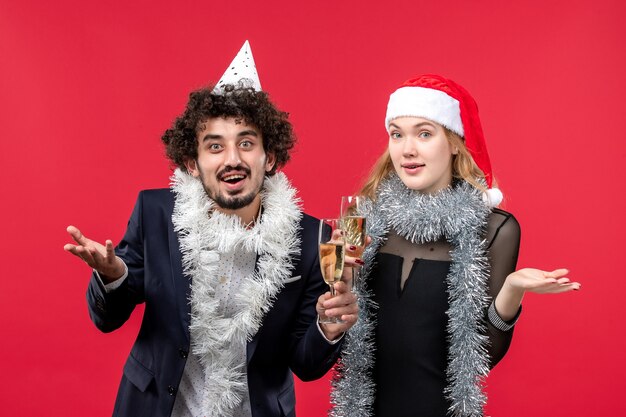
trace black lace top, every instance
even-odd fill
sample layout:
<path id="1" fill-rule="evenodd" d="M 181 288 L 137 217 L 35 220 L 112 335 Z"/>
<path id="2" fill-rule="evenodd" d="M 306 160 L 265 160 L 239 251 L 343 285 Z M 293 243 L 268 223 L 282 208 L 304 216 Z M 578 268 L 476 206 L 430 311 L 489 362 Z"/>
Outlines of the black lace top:
<path id="1" fill-rule="evenodd" d="M 376 365 L 373 373 L 376 387 L 375 416 L 380 417 L 401 417 L 405 416 L 434 417 L 445 417 L 449 404 L 443 393 L 446 383 L 448 344 L 446 331 L 448 303 L 446 279 L 450 265 L 450 245 L 444 241 L 433 242 L 425 244 L 413 244 L 392 231 L 377 255 L 375 265 L 370 275 L 369 287 L 373 293 L 373 299 L 378 305 L 376 335 Z M 498 294 L 508 274 L 514 271 L 516 266 L 520 240 L 520 226 L 511 214 L 496 208 L 489 217 L 486 237 L 491 268 L 488 291 L 493 299 Z M 489 350 L 492 368 L 504 356 L 509 347 L 513 331 L 503 332 L 488 324 Z"/>

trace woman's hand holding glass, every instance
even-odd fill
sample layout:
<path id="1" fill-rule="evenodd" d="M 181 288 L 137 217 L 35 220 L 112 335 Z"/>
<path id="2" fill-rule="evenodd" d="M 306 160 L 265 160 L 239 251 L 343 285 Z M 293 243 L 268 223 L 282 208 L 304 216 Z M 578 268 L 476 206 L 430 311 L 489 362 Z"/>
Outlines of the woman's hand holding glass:
<path id="1" fill-rule="evenodd" d="M 358 291 L 360 276 L 360 270 L 364 263 L 361 258 L 363 254 L 365 247 L 369 243 L 366 232 L 366 219 L 362 214 L 362 205 L 364 201 L 364 196 L 343 196 L 341 199 L 341 227 L 344 233 L 344 237 L 346 246 L 346 252 L 347 256 L 351 257 L 352 265 L 351 264 L 352 275 L 351 279 L 352 285 L 352 289 Z"/>

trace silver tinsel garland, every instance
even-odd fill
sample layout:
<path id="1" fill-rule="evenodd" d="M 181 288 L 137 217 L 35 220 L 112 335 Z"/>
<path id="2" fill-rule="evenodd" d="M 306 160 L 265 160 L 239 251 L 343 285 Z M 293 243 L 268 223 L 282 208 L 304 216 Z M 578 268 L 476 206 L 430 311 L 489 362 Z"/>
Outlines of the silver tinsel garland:
<path id="1" fill-rule="evenodd" d="M 373 408 L 376 387 L 372 375 L 376 352 L 374 339 L 376 310 L 367 282 L 377 253 L 391 228 L 410 242 L 422 244 L 445 238 L 451 245 L 451 266 L 447 279 L 449 307 L 447 312 L 449 343 L 446 395 L 452 403 L 448 413 L 455 417 L 482 417 L 486 398 L 482 389 L 483 381 L 489 370 L 485 316 L 489 301 L 487 287 L 489 268 L 483 236 L 490 210 L 482 200 L 481 192 L 462 180 L 432 196 L 409 190 L 394 173 L 380 184 L 376 201 L 366 203 L 363 213 L 367 218 L 368 233 L 373 239 L 364 254 L 365 262 L 359 296 L 359 319 L 347 335 L 343 351 L 332 386 L 331 401 L 334 407 L 329 414 L 333 417 L 369 417 L 374 415 Z"/>
<path id="2" fill-rule="evenodd" d="M 177 168 L 172 179 L 172 189 L 176 195 L 172 220 L 180 241 L 184 271 L 191 279 L 191 320 L 190 327 L 191 347 L 194 354 L 199 355 L 205 375 L 202 403 L 205 417 L 232 417 L 235 409 L 241 402 L 247 388 L 245 366 L 239 362 L 235 353 L 239 346 L 245 346 L 257 332 L 264 317 L 271 307 L 293 270 L 291 259 L 299 254 L 300 242 L 298 232 L 299 222 L 302 215 L 296 193 L 283 173 L 266 178 L 261 192 L 263 213 L 259 221 L 248 231 L 238 216 L 225 214 L 215 210 L 215 203 L 208 197 L 199 180 Z M 214 292 L 220 283 L 217 271 L 221 253 L 242 250 L 259 254 L 255 272 L 244 279 L 231 301 L 238 307 L 238 312 L 232 317 L 226 317 L 219 313 L 219 301 Z"/>

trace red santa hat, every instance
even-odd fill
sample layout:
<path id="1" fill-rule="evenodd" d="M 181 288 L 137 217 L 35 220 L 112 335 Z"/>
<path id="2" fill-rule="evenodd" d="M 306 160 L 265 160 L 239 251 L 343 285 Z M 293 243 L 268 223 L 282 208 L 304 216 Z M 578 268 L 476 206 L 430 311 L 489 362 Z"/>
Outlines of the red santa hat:
<path id="1" fill-rule="evenodd" d="M 387 130 L 392 119 L 409 116 L 420 117 L 433 121 L 447 128 L 464 138 L 465 145 L 476 164 L 484 174 L 489 189 L 484 197 L 486 203 L 492 206 L 497 206 L 502 200 L 502 193 L 496 188 L 492 188 L 493 179 L 491 165 L 479 117 L 477 104 L 470 94 L 460 85 L 439 75 L 425 74 L 405 81 L 390 97 L 385 120 L 385 126 Z"/>

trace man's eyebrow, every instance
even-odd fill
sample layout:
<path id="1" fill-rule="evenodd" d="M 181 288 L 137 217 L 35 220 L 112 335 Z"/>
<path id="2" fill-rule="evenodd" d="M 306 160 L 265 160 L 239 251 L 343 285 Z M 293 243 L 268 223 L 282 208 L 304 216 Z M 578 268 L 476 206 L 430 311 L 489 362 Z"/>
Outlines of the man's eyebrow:
<path id="1" fill-rule="evenodd" d="M 208 140 L 218 140 L 224 138 L 220 135 L 214 134 L 209 134 L 211 133 L 207 134 L 202 138 L 202 142 L 204 142 Z"/>
<path id="2" fill-rule="evenodd" d="M 252 129 L 247 129 L 249 130 L 243 130 L 237 134 L 238 137 L 242 137 L 249 136 L 258 137 L 260 136 L 258 132 Z M 204 142 L 208 140 L 222 140 L 224 136 L 217 134 L 208 133 L 202 138 L 202 142 Z"/>
<path id="3" fill-rule="evenodd" d="M 256 131 L 252 129 L 248 129 L 250 130 L 244 130 L 238 133 L 237 137 L 249 136 L 259 137 L 259 133 Z"/>

